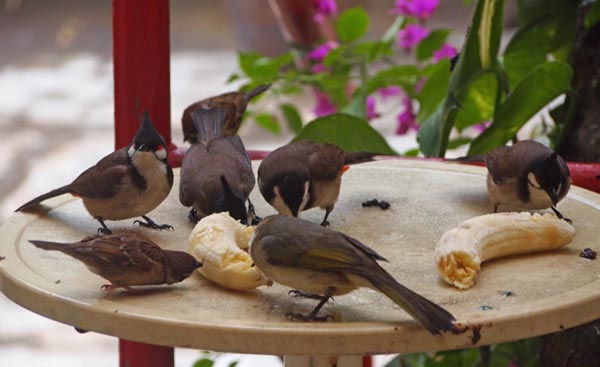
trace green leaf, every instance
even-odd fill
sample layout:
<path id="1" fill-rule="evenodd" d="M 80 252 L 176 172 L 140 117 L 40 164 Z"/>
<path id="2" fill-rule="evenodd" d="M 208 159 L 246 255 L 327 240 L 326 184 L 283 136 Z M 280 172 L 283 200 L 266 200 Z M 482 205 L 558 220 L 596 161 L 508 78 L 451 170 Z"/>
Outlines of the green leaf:
<path id="1" fill-rule="evenodd" d="M 365 10 L 359 7 L 355 7 L 346 10 L 340 14 L 335 23 L 335 27 L 339 40 L 343 43 L 348 43 L 357 40 L 365 35 L 368 29 L 370 19 Z"/>
<path id="2" fill-rule="evenodd" d="M 472 142 L 468 155 L 482 154 L 498 146 L 503 145 L 511 139 L 525 123 L 541 109 L 561 94 L 569 91 L 572 74 L 572 69 L 568 64 L 551 61 L 540 65 L 524 78 L 507 97 L 503 104 L 496 108 L 494 119 L 491 126 Z"/>
<path id="3" fill-rule="evenodd" d="M 492 72 L 485 72 L 476 77 L 460 102 L 461 107 L 457 112 L 455 127 L 460 131 L 470 126 L 484 121 L 488 121 L 492 119 L 494 113 L 495 101 L 497 89 L 497 80 L 496 75 Z"/>
<path id="4" fill-rule="evenodd" d="M 418 80 L 419 70 L 415 65 L 402 65 L 388 68 L 380 71 L 370 78 L 367 84 L 366 93 L 368 95 L 373 93 L 378 89 L 383 87 L 395 85 L 400 86 L 409 94 L 414 94 L 414 87 Z"/>
<path id="5" fill-rule="evenodd" d="M 269 114 L 260 114 L 255 117 L 256 123 L 260 126 L 264 128 L 268 131 L 275 134 L 280 133 L 281 129 L 281 127 L 278 121 L 273 115 Z"/>
<path id="6" fill-rule="evenodd" d="M 456 121 L 457 109 L 472 83 L 482 71 L 492 70 L 496 67 L 498 50 L 502 33 L 503 12 L 504 0 L 479 0 L 464 44 L 451 76 L 449 86 L 445 100 L 438 110 L 423 122 L 417 136 L 421 151 L 427 156 L 438 156 L 443 157 L 447 148 L 449 135 Z"/>
<path id="7" fill-rule="evenodd" d="M 367 151 L 389 155 L 397 155 L 397 153 L 391 148 L 383 137 L 364 120 L 350 115 L 337 113 L 316 119 L 305 125 L 301 132 L 292 141 L 305 140 L 312 140 L 318 142 L 334 143 L 346 151 L 350 152 L 359 151 Z"/>
<path id="8" fill-rule="evenodd" d="M 255 52 L 238 52 L 238 59 L 241 70 L 251 79 L 256 83 L 272 83 L 278 79 L 281 70 L 284 66 L 289 67 L 293 66 L 293 58 L 291 53 L 286 53 L 274 58 L 265 57 Z"/>
<path id="9" fill-rule="evenodd" d="M 297 134 L 302 130 L 303 125 L 301 116 L 297 110 L 294 105 L 285 103 L 280 106 L 280 107 L 284 117 L 291 131 Z"/>
<path id="10" fill-rule="evenodd" d="M 456 149 L 462 146 L 470 143 L 473 139 L 468 137 L 459 137 L 457 138 L 449 141 L 448 145 L 448 149 L 451 150 Z"/>
<path id="11" fill-rule="evenodd" d="M 439 61 L 439 63 L 432 65 L 430 70 L 428 70 L 429 75 L 426 81 L 423 85 L 420 93 L 416 96 L 419 103 L 419 110 L 417 120 L 421 122 L 428 118 L 438 107 L 443 100 L 447 93 L 449 80 L 451 75 L 450 68 L 450 64 L 449 60 L 445 59 Z"/>
<path id="12" fill-rule="evenodd" d="M 439 50 L 445 42 L 450 32 L 450 29 L 436 29 L 430 33 L 427 37 L 420 42 L 416 48 L 416 56 L 418 61 L 422 61 L 428 59 L 432 57 L 434 51 Z"/>
<path id="13" fill-rule="evenodd" d="M 600 1 L 595 0 L 591 7 L 586 16 L 584 22 L 586 28 L 590 28 L 596 24 L 600 21 Z"/>
<path id="14" fill-rule="evenodd" d="M 362 119 L 366 119 L 366 97 L 359 93 L 345 106 L 342 108 L 340 112 Z"/>
<path id="15" fill-rule="evenodd" d="M 214 365 L 214 361 L 208 358 L 203 358 L 194 363 L 193 367 L 211 367 Z"/>

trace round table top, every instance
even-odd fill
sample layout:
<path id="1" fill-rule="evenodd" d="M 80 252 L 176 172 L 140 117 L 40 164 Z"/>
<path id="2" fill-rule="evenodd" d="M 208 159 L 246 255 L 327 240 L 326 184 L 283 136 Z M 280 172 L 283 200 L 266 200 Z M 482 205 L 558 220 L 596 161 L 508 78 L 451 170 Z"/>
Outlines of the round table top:
<path id="1" fill-rule="evenodd" d="M 80 200 L 67 196 L 50 199 L 36 213 L 16 213 L 0 229 L 0 284 L 2 292 L 15 302 L 46 317 L 87 330 L 152 344 L 232 352 L 295 355 L 354 355 L 442 350 L 476 346 L 536 336 L 579 325 L 600 318 L 600 262 L 579 257 L 580 250 L 587 247 L 598 249 L 597 241 L 600 236 L 600 195 L 575 187 L 559 205 L 560 212 L 572 219 L 576 230 L 575 240 L 566 247 L 555 251 L 496 259 L 484 264 L 475 286 L 467 290 L 457 290 L 439 279 L 434 260 L 434 248 L 441 235 L 463 220 L 491 212 L 487 199 L 484 168 L 448 163 L 437 163 L 418 160 L 386 160 L 353 166 L 344 176 L 339 200 L 330 217 L 331 227 L 357 238 L 391 261 L 382 265 L 400 282 L 449 310 L 467 331 L 459 334 L 432 335 L 381 293 L 368 289 L 361 289 L 328 303 L 322 311 L 334 316 L 334 321 L 309 323 L 286 320 L 286 312 L 309 312 L 317 301 L 290 297 L 284 286 L 261 287 L 250 292 L 238 292 L 220 288 L 198 274 L 172 286 L 149 287 L 135 293 L 120 290 L 108 292 L 99 289 L 105 280 L 88 271 L 82 263 L 61 253 L 37 249 L 27 241 L 33 239 L 73 242 L 95 233 L 99 224 L 86 213 Z M 186 219 L 188 211 L 178 201 L 178 174 L 176 170 L 176 180 L 169 198 L 149 216 L 157 222 L 173 224 L 174 231 L 156 231 L 131 225 L 133 220 L 106 223 L 114 231 L 135 231 L 170 249 L 188 250 L 188 236 L 194 225 Z M 259 216 L 275 213 L 256 190 L 250 195 Z M 391 209 L 363 208 L 360 203 L 373 198 L 389 201 Z M 303 212 L 301 218 L 319 223 L 324 213 L 320 208 Z"/>

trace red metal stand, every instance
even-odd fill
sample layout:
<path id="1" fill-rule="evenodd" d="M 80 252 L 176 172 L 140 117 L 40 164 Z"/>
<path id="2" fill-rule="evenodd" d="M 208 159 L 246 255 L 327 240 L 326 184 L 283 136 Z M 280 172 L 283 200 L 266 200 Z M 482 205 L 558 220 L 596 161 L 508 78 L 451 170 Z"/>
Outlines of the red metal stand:
<path id="1" fill-rule="evenodd" d="M 170 367 L 174 366 L 174 349 L 171 347 L 166 347 L 146 344 L 120 339 L 119 342 L 120 367 Z"/>

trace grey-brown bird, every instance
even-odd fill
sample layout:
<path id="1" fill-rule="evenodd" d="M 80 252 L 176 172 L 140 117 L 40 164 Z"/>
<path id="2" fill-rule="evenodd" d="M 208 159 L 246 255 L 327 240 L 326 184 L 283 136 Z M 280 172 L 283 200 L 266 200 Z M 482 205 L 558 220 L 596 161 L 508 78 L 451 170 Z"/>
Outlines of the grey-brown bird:
<path id="1" fill-rule="evenodd" d="M 167 161 L 167 155 L 166 144 L 163 138 L 154 128 L 149 117 L 147 111 L 131 144 L 113 152 L 103 158 L 95 165 L 89 168 L 82 173 L 71 183 L 37 197 L 19 207 L 16 211 L 26 210 L 38 204 L 47 199 L 68 193 L 81 198 L 86 209 L 95 219 L 99 221 L 102 227 L 98 229 L 99 233 L 111 233 L 104 220 L 121 220 L 136 217 L 142 217 L 146 222 L 137 220 L 133 223 L 156 229 L 173 229 L 169 224 L 158 225 L 146 215 L 164 201 L 171 189 L 173 182 L 173 172 Z"/>
<path id="2" fill-rule="evenodd" d="M 223 130 L 225 136 L 236 135 L 241 124 L 244 113 L 250 100 L 262 93 L 270 88 L 271 84 L 264 84 L 257 87 L 247 92 L 240 92 L 234 91 L 211 97 L 205 99 L 192 104 L 185 109 L 182 116 L 182 128 L 184 136 L 184 141 L 195 143 L 197 139 L 197 130 L 192 116 L 192 112 L 199 109 L 222 108 L 226 112 L 225 124 Z"/>
<path id="3" fill-rule="evenodd" d="M 487 187 L 489 199 L 493 206 L 495 213 L 500 205 L 527 210 L 535 210 L 551 208 L 559 218 L 569 221 L 556 208 L 557 203 L 567 195 L 571 184 L 570 172 L 564 160 L 556 153 L 544 145 L 532 140 L 522 140 L 510 146 L 503 146 L 495 149 L 482 156 L 488 169 Z"/>
<path id="4" fill-rule="evenodd" d="M 195 222 L 210 214 L 220 212 L 228 212 L 234 218 L 247 224 L 249 215 L 254 218 L 254 209 L 249 199 L 249 195 L 255 185 L 255 179 L 250 160 L 240 137 L 236 134 L 225 136 L 224 131 L 225 121 L 227 117 L 225 109 L 219 108 L 199 109 L 192 112 L 192 117 L 196 126 L 197 136 L 197 142 L 193 144 L 186 153 L 181 166 L 179 200 L 185 207 L 192 207 L 189 218 Z M 249 209 L 245 205 L 247 200 Z"/>
<path id="5" fill-rule="evenodd" d="M 256 266 L 271 280 L 296 290 L 296 295 L 306 296 L 320 300 L 317 306 L 307 315 L 291 314 L 292 318 L 304 320 L 323 320 L 327 318 L 316 316 L 323 305 L 332 297 L 346 294 L 360 287 L 367 287 L 380 291 L 422 323 L 429 332 L 437 334 L 443 331 L 457 331 L 454 323 L 455 319 L 448 311 L 414 292 L 399 283 L 377 263 L 386 259 L 367 246 L 352 237 L 294 217 L 275 215 L 263 219 L 256 228 L 255 235 L 250 247 L 250 254 Z"/>
<path id="6" fill-rule="evenodd" d="M 338 199 L 343 173 L 347 170 L 349 165 L 373 160 L 375 153 L 363 152 L 347 153 L 336 145 L 305 140 L 290 143 L 275 150 L 268 154 L 261 163 L 258 170 L 258 183 L 260 191 L 265 200 L 281 214 L 290 215 L 297 217 L 300 212 L 311 208 L 318 207 L 326 211 L 321 225 L 325 226 L 329 225 L 328 218 Z"/>
<path id="7" fill-rule="evenodd" d="M 35 240 L 29 240 L 34 246 L 46 250 L 59 251 L 84 263 L 89 270 L 107 280 L 111 283 L 104 285 L 100 289 L 109 290 L 117 288 L 125 288 L 129 290 L 134 290 L 131 286 L 157 285 L 178 283 L 190 276 L 201 264 L 192 256 L 186 252 L 169 250 L 163 250 L 155 243 L 145 238 L 135 234 L 113 234 L 109 235 L 98 235 L 85 238 L 81 241 L 70 243 L 64 243 Z"/>

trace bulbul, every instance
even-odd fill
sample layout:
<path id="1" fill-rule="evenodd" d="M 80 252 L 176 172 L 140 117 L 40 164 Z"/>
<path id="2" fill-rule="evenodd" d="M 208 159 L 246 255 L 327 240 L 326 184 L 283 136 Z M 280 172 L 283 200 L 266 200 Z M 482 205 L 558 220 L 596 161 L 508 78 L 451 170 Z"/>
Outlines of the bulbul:
<path id="1" fill-rule="evenodd" d="M 256 87 L 248 92 L 230 92 L 215 96 L 193 103 L 184 110 L 182 117 L 182 128 L 184 136 L 184 141 L 195 143 L 197 139 L 197 133 L 194 121 L 192 117 L 192 112 L 198 109 L 222 108 L 226 112 L 225 124 L 223 131 L 225 136 L 235 135 L 239 129 L 243 116 L 248 104 L 251 99 L 269 89 L 270 83 Z"/>
<path id="2" fill-rule="evenodd" d="M 295 294 L 321 300 L 318 304 L 308 315 L 292 314 L 293 318 L 304 320 L 323 320 L 327 317 L 317 317 L 319 310 L 332 297 L 342 295 L 361 287 L 367 287 L 380 291 L 422 323 L 429 332 L 437 334 L 443 331 L 457 331 L 454 324 L 455 319 L 448 311 L 414 292 L 399 283 L 379 265 L 377 261 L 387 261 L 383 257 L 359 241 L 349 236 L 300 219 L 288 216 L 275 215 L 263 219 L 256 228 L 255 235 L 250 247 L 250 254 L 256 266 L 271 280 L 295 289 Z"/>
<path id="3" fill-rule="evenodd" d="M 488 196 L 496 213 L 500 204 L 527 210 L 535 210 L 551 208 L 559 218 L 569 221 L 556 208 L 557 203 L 567 195 L 571 184 L 570 172 L 564 160 L 556 153 L 544 145 L 532 140 L 522 140 L 510 146 L 503 146 L 495 149 L 484 155 L 484 160 L 488 169 L 487 184 Z"/>
<path id="4" fill-rule="evenodd" d="M 68 193 L 81 198 L 86 209 L 95 219 L 99 221 L 102 227 L 98 229 L 98 233 L 111 233 L 110 229 L 105 225 L 104 220 L 121 220 L 141 216 L 146 222 L 137 220 L 133 223 L 156 229 L 173 229 L 168 225 L 160 225 L 151 220 L 146 214 L 157 207 L 167 196 L 171 189 L 173 182 L 173 172 L 167 161 L 167 153 L 165 141 L 153 126 L 147 112 L 143 116 L 141 125 L 130 145 L 115 151 L 104 157 L 95 165 L 89 168 L 82 173 L 71 183 L 35 198 L 15 210 L 21 211 L 29 208 L 47 199 Z"/>
<path id="5" fill-rule="evenodd" d="M 113 234 L 109 235 L 99 235 L 88 237 L 80 241 L 71 243 L 63 243 L 34 240 L 29 241 L 34 245 L 45 250 L 60 251 L 83 262 L 89 270 L 109 281 L 111 283 L 101 286 L 102 290 L 109 290 L 121 287 L 132 291 L 131 286 L 171 284 L 180 282 L 188 277 L 202 264 L 196 261 L 194 257 L 187 253 L 181 251 L 163 250 L 155 243 L 136 234 Z"/>
<path id="6" fill-rule="evenodd" d="M 371 161 L 376 154 L 365 152 L 346 153 L 342 149 L 335 145 L 304 140 L 291 143 L 281 147 L 268 154 L 261 163 L 258 170 L 258 183 L 260 191 L 265 200 L 281 214 L 297 217 L 301 211 L 316 207 L 320 207 L 326 211 L 324 218 L 321 225 L 325 226 L 329 225 L 328 216 L 333 209 L 339 195 L 342 174 L 348 169 L 348 165 Z"/>
<path id="7" fill-rule="evenodd" d="M 242 141 L 237 134 L 226 136 L 223 129 L 227 117 L 224 108 L 201 109 L 191 112 L 196 127 L 197 135 L 197 142 L 191 145 L 183 160 L 180 173 L 180 185 L 179 198 L 181 203 L 187 207 L 191 206 L 190 219 L 196 221 L 210 214 L 220 212 L 228 212 L 234 218 L 247 224 L 248 214 L 245 204 L 248 200 L 250 216 L 254 216 L 253 207 L 249 199 L 249 195 L 255 185 L 255 179 L 250 160 Z"/>

